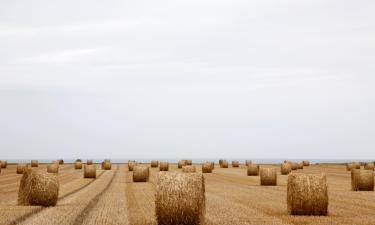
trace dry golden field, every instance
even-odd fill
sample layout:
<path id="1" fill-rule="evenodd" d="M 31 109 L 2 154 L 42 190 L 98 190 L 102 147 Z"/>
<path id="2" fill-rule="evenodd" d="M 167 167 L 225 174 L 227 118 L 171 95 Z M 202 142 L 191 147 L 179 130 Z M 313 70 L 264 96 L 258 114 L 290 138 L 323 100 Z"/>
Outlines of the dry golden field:
<path id="1" fill-rule="evenodd" d="M 120 224 L 141 225 L 156 224 L 154 212 L 155 186 L 159 168 L 151 168 L 150 181 L 145 183 L 133 183 L 131 173 L 126 164 L 113 164 L 112 170 L 97 170 L 97 179 L 83 179 L 82 170 L 75 170 L 72 164 L 60 165 L 59 179 L 60 183 L 59 199 L 56 207 L 24 206 L 17 206 L 17 193 L 20 179 L 22 175 L 16 174 L 16 165 L 10 165 L 0 173 L 0 225 L 21 224 L 30 224 L 75 225 L 82 224 L 89 225 Z M 313 225 L 328 224 L 375 224 L 375 192 L 351 192 L 350 174 L 343 165 L 312 165 L 296 172 L 317 174 L 323 172 L 327 175 L 329 198 L 328 216 L 291 216 L 287 214 L 286 191 L 286 183 L 287 175 L 280 175 L 279 166 L 275 166 L 278 170 L 278 186 L 259 186 L 259 177 L 246 176 L 246 168 L 242 164 L 239 168 L 220 168 L 216 166 L 213 173 L 204 174 L 206 187 L 206 205 L 205 224 L 209 225 L 274 224 L 309 224 Z M 178 171 L 176 163 L 169 166 L 171 171 Z M 38 170 L 46 170 L 46 165 L 41 164 Z M 202 168 L 197 165 L 198 173 Z M 268 167 L 271 165 L 260 165 Z"/>

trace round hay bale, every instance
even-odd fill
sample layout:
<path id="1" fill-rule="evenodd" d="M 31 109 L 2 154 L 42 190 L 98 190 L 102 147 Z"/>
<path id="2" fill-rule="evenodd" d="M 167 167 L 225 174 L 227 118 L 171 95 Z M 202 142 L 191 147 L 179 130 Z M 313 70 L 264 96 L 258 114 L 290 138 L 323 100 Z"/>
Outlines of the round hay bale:
<path id="1" fill-rule="evenodd" d="M 288 175 L 292 170 L 291 164 L 289 163 L 282 163 L 281 166 L 281 174 L 284 175 Z"/>
<path id="2" fill-rule="evenodd" d="M 82 161 L 75 161 L 74 166 L 75 169 L 82 169 Z"/>
<path id="3" fill-rule="evenodd" d="M 303 169 L 304 164 L 302 163 L 304 162 L 299 162 L 301 163 L 297 163 L 298 167 L 298 169 Z"/>
<path id="4" fill-rule="evenodd" d="M 211 162 L 206 162 L 202 164 L 202 173 L 212 173 L 212 166 Z"/>
<path id="5" fill-rule="evenodd" d="M 168 171 L 169 169 L 169 163 L 167 162 L 160 162 L 160 171 Z"/>
<path id="6" fill-rule="evenodd" d="M 106 161 L 105 159 L 102 163 L 102 169 L 105 170 L 111 170 L 112 165 L 111 161 L 106 159 Z"/>
<path id="7" fill-rule="evenodd" d="M 152 160 L 151 163 L 151 168 L 157 168 L 159 166 L 159 162 L 156 160 Z"/>
<path id="8" fill-rule="evenodd" d="M 223 159 L 219 159 L 219 163 L 220 167 L 223 161 Z"/>
<path id="9" fill-rule="evenodd" d="M 277 185 L 277 172 L 276 168 L 260 168 L 260 185 L 269 186 L 273 186 Z"/>
<path id="10" fill-rule="evenodd" d="M 306 160 L 305 160 L 301 163 L 303 163 L 303 166 L 310 166 L 310 162 Z"/>
<path id="11" fill-rule="evenodd" d="M 287 208 L 290 215 L 317 215 L 323 216 L 327 215 L 328 205 L 328 188 L 326 180 L 326 176 L 324 174 L 318 175 L 313 175 L 298 173 L 292 173 L 288 175 L 287 190 Z"/>
<path id="12" fill-rule="evenodd" d="M 85 164 L 89 165 L 93 165 L 93 160 L 87 160 L 87 163 Z"/>
<path id="13" fill-rule="evenodd" d="M 50 173 L 58 173 L 59 169 L 59 164 L 53 163 L 51 165 L 50 163 L 47 167 L 47 172 Z"/>
<path id="14" fill-rule="evenodd" d="M 292 170 L 297 170 L 299 168 L 299 164 L 295 162 L 290 162 L 290 163 Z"/>
<path id="15" fill-rule="evenodd" d="M 38 167 L 38 160 L 31 160 L 31 167 Z"/>
<path id="16" fill-rule="evenodd" d="M 347 171 L 351 171 L 354 167 L 355 166 L 351 163 L 347 163 L 346 165 L 346 169 Z"/>
<path id="17" fill-rule="evenodd" d="M 96 179 L 96 167 L 93 165 L 84 165 L 84 178 L 92 178 Z"/>
<path id="18" fill-rule="evenodd" d="M 149 178 L 149 168 L 148 166 L 138 165 L 134 167 L 133 172 L 133 182 L 147 182 Z"/>
<path id="19" fill-rule="evenodd" d="M 22 174 L 27 171 L 28 167 L 28 165 L 26 164 L 18 164 L 17 166 L 16 173 L 18 174 Z"/>
<path id="20" fill-rule="evenodd" d="M 18 194 L 18 205 L 34 205 L 51 206 L 55 206 L 57 202 L 58 198 L 59 188 L 59 183 L 58 179 L 57 174 L 51 173 L 45 173 L 37 170 L 27 169 L 23 174 L 20 184 Z"/>
<path id="21" fill-rule="evenodd" d="M 236 161 L 232 161 L 232 167 L 238 168 L 239 166 L 239 161 L 235 160 Z"/>
<path id="22" fill-rule="evenodd" d="M 158 179 L 156 188 L 155 205 L 155 213 L 158 224 L 169 225 L 195 225 L 204 224 L 205 204 L 205 183 L 203 175 L 200 173 L 172 173 L 160 172 L 158 175 Z"/>
<path id="23" fill-rule="evenodd" d="M 220 165 L 221 168 L 228 168 L 228 162 L 225 160 L 224 159 Z"/>
<path id="24" fill-rule="evenodd" d="M 81 159 L 77 159 L 74 161 L 78 162 L 82 162 L 82 160 Z"/>
<path id="25" fill-rule="evenodd" d="M 59 165 L 63 165 L 64 164 L 64 160 L 63 159 L 59 159 L 58 161 Z"/>
<path id="26" fill-rule="evenodd" d="M 352 191 L 373 191 L 374 189 L 374 174 L 373 170 L 366 170 L 356 169 L 352 169 L 351 174 L 351 183 Z"/>
<path id="27" fill-rule="evenodd" d="M 187 165 L 182 167 L 182 172 L 187 173 L 195 173 L 196 171 L 196 167 L 195 166 Z"/>
<path id="28" fill-rule="evenodd" d="M 245 160 L 245 165 L 247 166 L 251 164 L 252 164 L 252 160 Z"/>
<path id="29" fill-rule="evenodd" d="M 358 169 L 362 168 L 361 167 L 361 163 L 359 162 L 353 162 L 352 165 L 353 163 L 353 168 Z"/>
<path id="30" fill-rule="evenodd" d="M 372 163 L 367 163 L 364 165 L 364 169 L 367 170 L 374 170 L 374 164 Z"/>
<path id="31" fill-rule="evenodd" d="M 250 176 L 258 176 L 259 172 L 259 165 L 253 164 L 251 164 L 247 166 L 247 175 Z"/>
<path id="32" fill-rule="evenodd" d="M 186 161 L 186 165 L 192 165 L 193 161 L 192 163 L 192 160 L 184 160 Z"/>
<path id="33" fill-rule="evenodd" d="M 0 167 L 3 168 L 7 168 L 7 163 L 8 165 L 7 160 L 0 160 Z"/>
<path id="34" fill-rule="evenodd" d="M 129 171 L 133 171 L 135 166 L 138 164 L 133 160 L 129 160 L 128 163 L 128 169 Z"/>
<path id="35" fill-rule="evenodd" d="M 178 168 L 182 168 L 182 167 L 187 165 L 186 162 L 186 160 L 182 160 L 178 161 Z"/>

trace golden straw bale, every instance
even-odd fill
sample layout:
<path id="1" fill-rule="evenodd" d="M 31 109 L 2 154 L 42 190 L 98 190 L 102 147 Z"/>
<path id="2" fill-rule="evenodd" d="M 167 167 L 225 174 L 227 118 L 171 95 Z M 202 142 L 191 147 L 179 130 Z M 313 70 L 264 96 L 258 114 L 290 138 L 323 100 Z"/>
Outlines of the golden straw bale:
<path id="1" fill-rule="evenodd" d="M 290 163 L 292 170 L 297 170 L 299 168 L 299 164 L 295 162 L 290 162 Z"/>
<path id="2" fill-rule="evenodd" d="M 288 175 L 287 192 L 287 207 L 289 215 L 318 215 L 323 216 L 327 215 L 328 207 L 328 189 L 326 180 L 326 176 L 324 174 L 318 175 L 313 175 L 296 173 L 292 173 Z"/>
<path id="3" fill-rule="evenodd" d="M 277 172 L 276 168 L 260 168 L 260 185 L 273 186 L 277 185 Z"/>
<path id="4" fill-rule="evenodd" d="M 159 166 L 159 162 L 156 160 L 152 160 L 151 163 L 151 168 L 157 168 Z"/>
<path id="5" fill-rule="evenodd" d="M 105 170 L 111 170 L 112 164 L 110 160 L 106 159 L 102 162 L 102 169 Z"/>
<path id="6" fill-rule="evenodd" d="M 251 163 L 252 165 L 252 160 L 246 160 L 245 163 L 246 166 L 250 165 Z"/>
<path id="7" fill-rule="evenodd" d="M 186 160 L 182 160 L 178 161 L 178 168 L 182 168 L 182 167 L 187 165 L 186 162 Z"/>
<path id="8" fill-rule="evenodd" d="M 186 165 L 192 165 L 192 160 L 184 160 L 186 161 Z"/>
<path id="9" fill-rule="evenodd" d="M 74 161 L 78 162 L 82 162 L 82 160 L 81 159 L 77 159 Z"/>
<path id="10" fill-rule="evenodd" d="M 38 167 L 39 163 L 38 165 L 38 160 L 31 160 L 31 167 Z"/>
<path id="11" fill-rule="evenodd" d="M 219 163 L 220 167 L 223 161 L 223 159 L 219 159 Z"/>
<path id="12" fill-rule="evenodd" d="M 75 161 L 74 166 L 75 169 L 82 169 L 82 161 Z"/>
<path id="13" fill-rule="evenodd" d="M 59 169 L 59 164 L 53 163 L 51 165 L 50 163 L 47 167 L 47 172 L 50 173 L 58 173 Z"/>
<path id="14" fill-rule="evenodd" d="M 259 172 L 259 165 L 253 164 L 251 164 L 247 166 L 247 175 L 250 176 L 258 176 Z"/>
<path id="15" fill-rule="evenodd" d="M 305 160 L 301 163 L 303 163 L 303 166 L 310 166 L 310 162 L 306 160 Z"/>
<path id="16" fill-rule="evenodd" d="M 301 163 L 297 163 L 298 167 L 298 169 L 303 169 L 304 164 L 302 163 L 304 162 L 299 162 Z"/>
<path id="17" fill-rule="evenodd" d="M 89 165 L 93 165 L 93 160 L 87 160 L 87 163 L 85 164 Z"/>
<path id="18" fill-rule="evenodd" d="M 169 163 L 167 162 L 160 162 L 160 169 L 159 167 L 160 171 L 168 171 L 169 169 Z"/>
<path id="19" fill-rule="evenodd" d="M 8 165 L 7 160 L 0 160 L 0 167 L 3 168 L 7 168 L 7 163 Z"/>
<path id="20" fill-rule="evenodd" d="M 374 164 L 372 163 L 367 163 L 364 165 L 364 169 L 369 170 L 374 170 Z"/>
<path id="21" fill-rule="evenodd" d="M 61 166 L 62 165 L 64 164 L 64 160 L 63 159 L 59 159 L 58 162 Z"/>
<path id="22" fill-rule="evenodd" d="M 239 167 L 239 161 L 235 160 L 233 161 L 232 162 L 232 167 Z"/>
<path id="23" fill-rule="evenodd" d="M 19 163 L 17 166 L 16 173 L 18 174 L 22 174 L 27 171 L 28 167 L 28 165 L 26 164 Z"/>
<path id="24" fill-rule="evenodd" d="M 228 168 L 228 164 L 227 160 L 223 160 L 221 164 L 220 165 L 221 168 Z"/>
<path id="25" fill-rule="evenodd" d="M 158 179 L 156 188 L 155 205 L 155 213 L 158 225 L 195 225 L 204 224 L 205 204 L 205 182 L 202 173 L 172 173 L 160 172 L 158 175 Z"/>
<path id="26" fill-rule="evenodd" d="M 135 166 L 137 165 L 137 162 L 133 160 L 129 160 L 128 163 L 128 169 L 129 171 L 133 171 Z"/>
<path id="27" fill-rule="evenodd" d="M 355 166 L 351 163 L 347 163 L 346 165 L 346 169 L 347 171 L 351 171 L 354 167 Z"/>
<path id="28" fill-rule="evenodd" d="M 84 178 L 94 178 L 95 180 L 96 176 L 96 169 L 95 165 L 84 165 Z"/>
<path id="29" fill-rule="evenodd" d="M 34 205 L 51 206 L 55 206 L 57 202 L 58 198 L 59 188 L 59 183 L 58 179 L 57 174 L 51 173 L 47 173 L 40 171 L 29 169 L 27 169 L 23 174 L 20 184 L 18 194 L 18 205 Z"/>
<path id="30" fill-rule="evenodd" d="M 149 167 L 144 165 L 135 165 L 133 171 L 133 182 L 147 182 L 149 178 Z"/>
<path id="31" fill-rule="evenodd" d="M 281 166 L 281 174 L 283 175 L 287 175 L 291 172 L 292 168 L 290 163 L 282 163 Z"/>
<path id="32" fill-rule="evenodd" d="M 355 169 L 360 169 L 361 167 L 361 163 L 359 162 L 353 162 L 353 165 Z"/>
<path id="33" fill-rule="evenodd" d="M 210 162 L 211 166 L 211 170 L 214 170 L 215 166 L 215 163 L 212 161 Z"/>
<path id="34" fill-rule="evenodd" d="M 202 164 L 202 173 L 212 173 L 212 166 L 211 162 L 206 162 Z"/>
<path id="35" fill-rule="evenodd" d="M 196 167 L 195 166 L 191 166 L 187 165 L 188 166 L 183 166 L 182 171 L 182 172 L 187 173 L 195 173 L 196 171 Z"/>
<path id="36" fill-rule="evenodd" d="M 351 172 L 351 181 L 352 191 L 373 191 L 374 189 L 374 171 L 372 170 L 366 170 L 356 169 L 352 169 Z"/>

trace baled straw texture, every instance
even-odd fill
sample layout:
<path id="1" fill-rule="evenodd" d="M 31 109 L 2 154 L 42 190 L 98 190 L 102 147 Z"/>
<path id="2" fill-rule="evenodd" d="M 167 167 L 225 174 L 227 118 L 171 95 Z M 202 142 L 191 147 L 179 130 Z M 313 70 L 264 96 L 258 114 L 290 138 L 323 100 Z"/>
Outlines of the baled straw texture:
<path id="1" fill-rule="evenodd" d="M 356 169 L 360 169 L 361 167 L 361 163 L 359 162 L 354 162 L 352 163 L 354 168 Z"/>
<path id="2" fill-rule="evenodd" d="M 61 166 L 62 165 L 64 164 L 64 160 L 63 159 L 59 159 L 58 162 Z"/>
<path id="3" fill-rule="evenodd" d="M 51 206 L 55 206 L 57 202 L 58 198 L 59 188 L 59 183 L 58 179 L 57 174 L 49 173 L 43 173 L 43 172 L 30 169 L 26 170 L 21 179 L 18 193 L 18 205 L 34 205 Z"/>
<path id="4" fill-rule="evenodd" d="M 7 168 L 7 164 L 8 164 L 6 160 L 0 160 L 0 167 L 3 168 Z"/>
<path id="5" fill-rule="evenodd" d="M 318 215 L 323 216 L 327 215 L 328 207 L 328 189 L 326 180 L 326 176 L 324 174 L 318 175 L 301 174 L 297 173 L 292 173 L 288 175 L 287 194 L 287 207 L 289 215 Z"/>
<path id="6" fill-rule="evenodd" d="M 299 164 L 295 162 L 290 162 L 292 170 L 297 170 L 299 168 Z"/>
<path id="7" fill-rule="evenodd" d="M 374 163 L 367 163 L 364 165 L 364 169 L 369 170 L 374 170 Z"/>
<path id="8" fill-rule="evenodd" d="M 221 164 L 220 165 L 221 168 L 228 168 L 228 164 L 227 160 L 223 160 Z"/>
<path id="9" fill-rule="evenodd" d="M 251 164 L 252 164 L 252 160 L 245 160 L 245 165 L 247 166 Z"/>
<path id="10" fill-rule="evenodd" d="M 212 166 L 211 162 L 206 162 L 202 164 L 202 173 L 212 173 Z"/>
<path id="11" fill-rule="evenodd" d="M 95 165 L 84 165 L 84 178 L 92 178 L 96 179 L 96 169 Z"/>
<path id="12" fill-rule="evenodd" d="M 169 169 L 169 163 L 167 162 L 160 162 L 160 169 L 159 167 L 160 171 L 168 171 Z"/>
<path id="13" fill-rule="evenodd" d="M 263 185 L 269 186 L 273 186 L 277 185 L 277 172 L 276 168 L 260 168 L 260 184 Z"/>
<path id="14" fill-rule="evenodd" d="M 87 160 L 87 163 L 85 164 L 89 165 L 93 165 L 93 160 Z"/>
<path id="15" fill-rule="evenodd" d="M 305 160 L 301 163 L 303 163 L 303 166 L 310 166 L 310 162 L 306 160 Z"/>
<path id="16" fill-rule="evenodd" d="M 210 162 L 211 166 L 211 170 L 214 170 L 215 166 L 215 163 L 212 161 Z"/>
<path id="17" fill-rule="evenodd" d="M 186 161 L 186 165 L 192 165 L 192 160 L 184 160 Z"/>
<path id="18" fill-rule="evenodd" d="M 351 171 L 354 167 L 355 166 L 351 163 L 347 163 L 346 165 L 346 169 L 347 171 Z"/>
<path id="19" fill-rule="evenodd" d="M 187 165 L 188 166 L 183 166 L 182 168 L 182 172 L 187 173 L 195 173 L 196 171 L 196 167 L 195 166 Z"/>
<path id="20" fill-rule="evenodd" d="M 28 167 L 27 164 L 18 164 L 17 166 L 16 173 L 18 174 L 22 174 L 27 171 Z"/>
<path id="21" fill-rule="evenodd" d="M 159 162 L 156 160 L 152 160 L 151 163 L 151 167 L 153 168 L 157 168 L 159 166 Z"/>
<path id="22" fill-rule="evenodd" d="M 59 164 L 53 163 L 51 165 L 50 163 L 47 167 L 47 172 L 50 173 L 58 173 L 59 169 Z"/>
<path id="23" fill-rule="evenodd" d="M 75 161 L 74 166 L 75 169 L 82 169 L 82 161 Z"/>
<path id="24" fill-rule="evenodd" d="M 129 171 L 133 171 L 134 167 L 138 164 L 133 160 L 129 160 L 128 163 L 128 169 Z"/>
<path id="25" fill-rule="evenodd" d="M 195 225 L 204 224 L 205 204 L 205 183 L 203 175 L 200 173 L 172 173 L 160 172 L 158 175 L 158 179 L 156 188 L 155 205 L 155 212 L 158 224 L 161 225 Z"/>
<path id="26" fill-rule="evenodd" d="M 147 166 L 141 165 L 137 165 L 134 167 L 133 174 L 133 182 L 147 182 L 149 178 L 149 167 Z"/>
<path id="27" fill-rule="evenodd" d="M 251 164 L 247 166 L 247 175 L 250 176 L 258 176 L 259 172 L 259 165 L 253 164 Z"/>
<path id="28" fill-rule="evenodd" d="M 239 161 L 235 160 L 233 161 L 232 162 L 232 167 L 239 167 Z"/>
<path id="29" fill-rule="evenodd" d="M 281 174 L 284 175 L 288 175 L 292 170 L 291 164 L 289 163 L 282 163 L 281 166 Z"/>
<path id="30" fill-rule="evenodd" d="M 224 160 L 223 159 L 219 159 L 219 163 L 220 167 L 221 165 Z"/>
<path id="31" fill-rule="evenodd" d="M 105 170 L 111 170 L 112 164 L 110 160 L 107 159 L 103 161 L 102 164 L 102 169 Z"/>
<path id="32" fill-rule="evenodd" d="M 38 167 L 38 160 L 31 160 L 31 167 Z"/>
<path id="33" fill-rule="evenodd" d="M 298 169 L 303 169 L 304 164 L 302 163 L 304 162 L 297 163 L 298 165 Z"/>
<path id="34" fill-rule="evenodd" d="M 186 162 L 186 160 L 179 160 L 178 163 L 178 168 L 182 168 L 182 167 L 187 165 Z"/>
<path id="35" fill-rule="evenodd" d="M 374 189 L 374 174 L 373 170 L 366 170 L 356 169 L 352 169 L 351 174 L 351 183 L 352 191 L 373 191 Z"/>

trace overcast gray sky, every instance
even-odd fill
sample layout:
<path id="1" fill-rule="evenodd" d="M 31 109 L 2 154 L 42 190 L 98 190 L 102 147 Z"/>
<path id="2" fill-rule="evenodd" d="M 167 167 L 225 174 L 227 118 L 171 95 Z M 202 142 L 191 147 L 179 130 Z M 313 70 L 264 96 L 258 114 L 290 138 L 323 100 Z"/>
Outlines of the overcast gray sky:
<path id="1" fill-rule="evenodd" d="M 79 1 L 1 0 L 0 8 L 0 158 L 114 157 L 177 157 L 235 157 L 356 158 L 375 158 L 375 1 L 316 0 L 310 1 L 292 0 L 231 1 L 227 0 L 151 1 Z"/>

